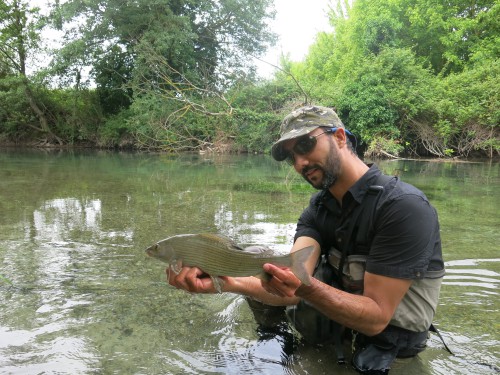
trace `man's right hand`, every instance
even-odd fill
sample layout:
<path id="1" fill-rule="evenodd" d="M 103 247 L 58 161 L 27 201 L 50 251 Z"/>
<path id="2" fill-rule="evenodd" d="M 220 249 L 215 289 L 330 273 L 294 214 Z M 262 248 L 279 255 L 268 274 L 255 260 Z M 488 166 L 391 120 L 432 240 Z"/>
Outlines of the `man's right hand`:
<path id="1" fill-rule="evenodd" d="M 170 266 L 166 268 L 167 280 L 170 285 L 178 289 L 181 289 L 191 293 L 218 293 L 211 277 L 200 269 L 196 267 L 182 267 L 178 273 Z"/>

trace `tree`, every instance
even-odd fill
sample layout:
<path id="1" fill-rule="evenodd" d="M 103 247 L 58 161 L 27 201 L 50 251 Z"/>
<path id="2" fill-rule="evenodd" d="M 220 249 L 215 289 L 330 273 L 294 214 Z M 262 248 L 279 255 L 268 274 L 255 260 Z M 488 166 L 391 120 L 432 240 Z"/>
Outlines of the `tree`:
<path id="1" fill-rule="evenodd" d="M 67 71 L 75 61 L 82 62 L 92 68 L 92 74 L 97 80 L 98 88 L 123 90 L 123 85 L 135 78 L 151 80 L 157 79 L 149 61 L 151 51 L 177 72 L 199 87 L 211 86 L 220 88 L 248 69 L 248 55 L 259 55 L 274 38 L 267 28 L 266 21 L 274 15 L 267 12 L 271 0 L 244 1 L 240 0 L 224 0 L 215 2 L 210 0 L 155 0 L 137 0 L 125 2 L 118 0 L 94 0 L 84 2 L 73 0 L 62 4 L 55 3 L 52 17 L 61 28 L 67 24 L 65 46 L 59 53 L 56 64 L 61 72 Z"/>
<path id="2" fill-rule="evenodd" d="M 47 116 L 42 106 L 38 102 L 27 73 L 27 65 L 28 55 L 34 53 L 40 40 L 40 34 L 42 26 L 37 8 L 30 8 L 27 3 L 19 0 L 11 1 L 0 1 L 0 55 L 2 56 L 3 70 L 16 75 L 17 80 L 17 84 L 9 85 L 10 89 L 14 89 L 18 86 L 21 87 L 30 108 L 36 115 L 38 119 L 38 125 L 28 122 L 27 125 L 40 132 L 46 136 L 46 142 L 56 141 L 61 144 L 60 138 L 55 135 L 50 128 Z"/>
<path id="3" fill-rule="evenodd" d="M 498 21 L 500 3 L 495 0 L 460 0 L 451 3 L 443 0 L 356 0 L 350 8 L 338 0 L 342 7 L 332 7 L 331 20 L 335 32 L 319 34 L 302 67 L 296 69 L 299 81 L 309 88 L 314 99 L 328 105 L 336 107 L 347 125 L 360 135 L 369 150 L 399 152 L 405 149 L 414 153 L 422 151 L 438 156 L 459 155 L 467 156 L 471 151 L 488 151 L 490 156 L 498 147 L 498 108 L 498 94 L 497 71 L 500 40 L 500 27 Z M 452 90 L 451 83 L 462 90 Z M 485 84 L 473 81 L 479 79 Z"/>
<path id="4" fill-rule="evenodd" d="M 237 80 L 248 77 L 250 68 L 248 55 L 260 55 L 275 37 L 267 30 L 267 20 L 273 17 L 274 13 L 269 11 L 272 2 L 268 0 L 245 1 L 241 0 L 136 0 L 124 2 L 120 0 L 93 0 L 87 1 L 71 0 L 64 3 L 55 2 L 51 17 L 55 26 L 66 32 L 64 47 L 58 52 L 53 65 L 55 74 L 67 75 L 81 71 L 82 67 L 88 66 L 103 108 L 112 121 L 117 116 L 131 125 L 143 143 L 165 145 L 169 142 L 177 148 L 182 148 L 180 139 L 186 140 L 185 147 L 192 148 L 191 141 L 198 137 L 202 145 L 215 136 L 195 118 L 200 115 L 209 116 L 224 113 L 231 113 L 232 109 L 223 92 Z M 151 110 L 145 125 L 142 111 L 145 106 Z M 197 130 L 187 128 L 186 123 L 192 123 Z M 190 117 L 186 112 L 195 112 Z"/>

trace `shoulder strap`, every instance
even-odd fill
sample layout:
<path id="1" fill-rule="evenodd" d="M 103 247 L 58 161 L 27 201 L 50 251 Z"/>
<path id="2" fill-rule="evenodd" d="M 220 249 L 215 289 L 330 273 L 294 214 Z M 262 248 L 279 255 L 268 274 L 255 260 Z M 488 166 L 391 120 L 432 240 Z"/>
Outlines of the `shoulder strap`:
<path id="1" fill-rule="evenodd" d="M 373 225 L 377 204 L 384 189 L 384 186 L 394 177 L 382 174 L 377 177 L 376 184 L 370 186 L 361 204 L 355 209 L 349 226 L 344 237 L 345 241 L 346 241 L 342 249 L 342 253 L 338 269 L 338 277 L 341 289 L 343 289 L 342 275 L 343 269 L 347 256 L 352 250 L 355 241 L 352 237 L 354 229 L 360 220 L 361 213 L 365 211 L 369 215 L 367 220 L 361 220 L 357 233 L 356 238 L 368 239 L 368 234 Z M 369 250 L 369 244 L 367 244 L 368 248 Z"/>
<path id="2" fill-rule="evenodd" d="M 381 174 L 377 179 L 376 184 L 370 186 L 366 196 L 365 195 L 366 206 L 363 212 L 364 212 L 363 219 L 358 220 L 358 226 L 355 238 L 351 238 L 354 243 L 365 250 L 360 253 L 367 255 L 369 252 L 373 235 L 373 231 L 377 210 L 377 206 L 386 185 L 395 177 Z"/>

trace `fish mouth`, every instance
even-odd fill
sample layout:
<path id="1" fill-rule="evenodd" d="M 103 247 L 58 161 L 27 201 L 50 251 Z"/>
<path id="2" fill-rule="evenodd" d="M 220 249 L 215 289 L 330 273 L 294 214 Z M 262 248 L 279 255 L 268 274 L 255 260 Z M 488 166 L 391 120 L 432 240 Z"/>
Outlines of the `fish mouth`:
<path id="1" fill-rule="evenodd" d="M 155 251 L 158 246 L 156 243 L 155 245 L 148 247 L 145 251 L 145 252 L 148 256 L 153 257 L 156 251 Z"/>

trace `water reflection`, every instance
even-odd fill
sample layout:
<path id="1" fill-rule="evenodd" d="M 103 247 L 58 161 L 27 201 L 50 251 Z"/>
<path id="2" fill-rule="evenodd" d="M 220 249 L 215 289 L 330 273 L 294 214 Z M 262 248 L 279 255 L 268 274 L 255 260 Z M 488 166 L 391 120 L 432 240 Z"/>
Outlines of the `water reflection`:
<path id="1" fill-rule="evenodd" d="M 34 240 L 58 247 L 70 245 L 65 239 L 74 231 L 90 232 L 93 240 L 97 243 L 106 240 L 115 239 L 119 237 L 130 241 L 133 237 L 133 231 L 129 229 L 104 231 L 101 224 L 102 218 L 102 203 L 100 199 L 83 200 L 81 201 L 75 198 L 60 198 L 47 201 L 39 208 L 34 211 L 33 215 L 34 219 L 33 221 L 35 233 Z"/>
<path id="2" fill-rule="evenodd" d="M 214 373 L 311 374 L 354 374 L 348 365 L 338 366 L 332 347 L 309 347 L 285 335 L 271 336 L 261 335 L 245 299 L 234 295 L 203 296 L 187 294 L 170 288 L 165 284 L 164 265 L 145 257 L 143 250 L 153 242 L 173 234 L 203 232 L 217 232 L 233 238 L 241 244 L 264 244 L 286 252 L 291 243 L 298 215 L 307 204 L 312 190 L 304 183 L 267 157 L 255 156 L 201 158 L 197 155 L 183 156 L 77 153 L 48 154 L 0 153 L 0 274 L 13 283 L 0 281 L 0 373 L 81 373 L 209 374 Z M 409 375 L 426 374 L 497 373 L 499 337 L 495 328 L 499 310 L 498 287 L 500 273 L 498 219 L 500 177 L 498 165 L 401 161 L 380 163 L 381 168 L 423 189 L 439 210 L 447 268 L 436 323 L 455 355 L 449 355 L 435 336 L 431 337 L 428 350 L 416 358 L 397 361 L 391 373 Z"/>
<path id="3" fill-rule="evenodd" d="M 286 223 L 282 224 L 271 222 L 274 218 L 268 213 L 255 211 L 235 212 L 231 210 L 228 204 L 222 203 L 216 210 L 214 216 L 214 223 L 218 233 L 223 233 L 231 238 L 237 238 L 240 244 L 248 245 L 253 244 L 267 245 L 277 251 L 285 252 L 289 251 L 295 230 L 296 223 Z"/>

